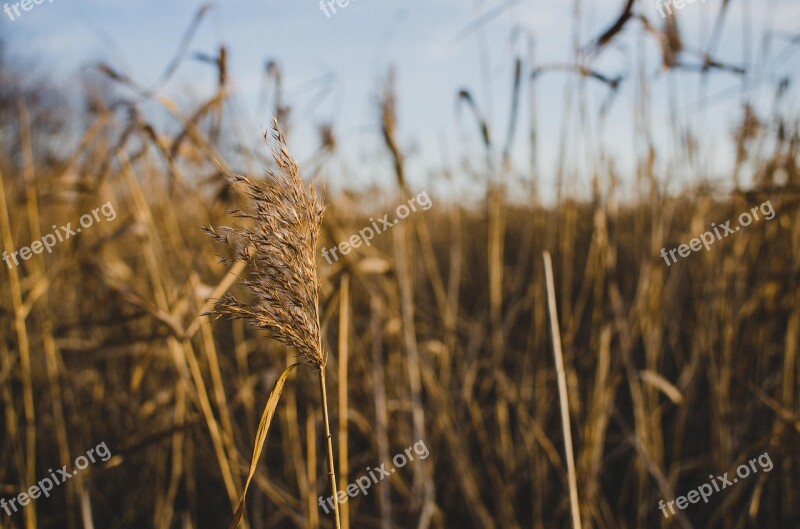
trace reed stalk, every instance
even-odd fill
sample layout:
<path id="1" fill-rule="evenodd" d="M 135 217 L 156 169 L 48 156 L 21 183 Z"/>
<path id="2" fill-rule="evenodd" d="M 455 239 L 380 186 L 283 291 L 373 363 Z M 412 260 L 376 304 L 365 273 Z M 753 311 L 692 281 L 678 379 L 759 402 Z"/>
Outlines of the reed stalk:
<path id="1" fill-rule="evenodd" d="M 298 166 L 287 150 L 285 138 L 278 128 L 277 121 L 273 121 L 273 137 L 279 147 L 272 152 L 277 169 L 269 172 L 267 179 L 256 181 L 242 175 L 228 174 L 228 180 L 251 200 L 250 207 L 245 210 L 234 209 L 229 212 L 249 225 L 233 227 L 203 228 L 211 237 L 227 246 L 233 253 L 233 258 L 223 257 L 222 262 L 234 267 L 239 262 L 246 263 L 249 269 L 244 285 L 252 296 L 252 301 L 243 304 L 228 292 L 216 305 L 210 314 L 243 319 L 281 343 L 297 350 L 297 361 L 286 368 L 278 378 L 269 396 L 258 427 L 246 483 L 229 529 L 235 529 L 243 518 L 246 494 L 254 475 L 275 410 L 288 377 L 295 367 L 306 364 L 318 372 L 327 454 L 328 471 L 333 497 L 338 495 L 328 408 L 325 370 L 327 357 L 322 348 L 319 315 L 319 287 L 315 257 L 324 208 L 312 187 L 306 189 L 300 177 Z M 333 503 L 335 528 L 341 529 L 338 501 Z"/>
<path id="2" fill-rule="evenodd" d="M 571 429 L 569 413 L 569 403 L 564 365 L 558 321 L 555 290 L 552 267 L 552 262 L 549 252 L 545 251 L 543 255 L 545 268 L 548 302 L 553 340 L 553 347 L 557 376 L 558 387 L 568 475 L 572 524 L 573 529 L 582 529 L 579 505 Z"/>

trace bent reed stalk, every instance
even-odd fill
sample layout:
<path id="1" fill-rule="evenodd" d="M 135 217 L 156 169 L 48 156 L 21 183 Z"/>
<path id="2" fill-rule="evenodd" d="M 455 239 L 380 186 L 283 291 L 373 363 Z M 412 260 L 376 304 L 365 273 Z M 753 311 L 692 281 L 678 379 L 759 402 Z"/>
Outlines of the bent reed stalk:
<path id="1" fill-rule="evenodd" d="M 285 369 L 276 382 L 269 396 L 258 427 L 247 480 L 237 509 L 228 529 L 236 529 L 243 516 L 246 494 L 256 469 L 277 404 L 288 376 L 295 367 L 307 364 L 318 371 L 327 449 L 328 468 L 332 493 L 337 496 L 337 488 L 327 401 L 325 370 L 327 355 L 323 353 L 319 321 L 318 284 L 315 255 L 324 209 L 311 184 L 307 189 L 300 177 L 297 163 L 288 152 L 285 139 L 273 119 L 273 137 L 279 146 L 272 153 L 278 170 L 268 172 L 267 180 L 257 182 L 241 175 L 229 174 L 227 179 L 253 201 L 249 210 L 231 210 L 233 217 L 250 220 L 250 227 L 203 227 L 210 236 L 233 250 L 233 258 L 221 258 L 222 262 L 232 266 L 237 262 L 245 262 L 250 269 L 243 284 L 254 298 L 249 304 L 241 303 L 228 293 L 216 305 L 210 314 L 244 319 L 276 340 L 297 350 L 298 361 Z M 335 528 L 341 529 L 339 509 L 334 505 Z"/>

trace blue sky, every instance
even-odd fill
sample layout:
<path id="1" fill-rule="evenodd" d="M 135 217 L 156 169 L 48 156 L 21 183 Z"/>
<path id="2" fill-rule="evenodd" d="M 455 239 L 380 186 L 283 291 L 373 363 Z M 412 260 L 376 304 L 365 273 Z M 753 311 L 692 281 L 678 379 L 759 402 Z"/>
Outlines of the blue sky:
<path id="1" fill-rule="evenodd" d="M 524 45 L 520 30 L 534 35 L 538 63 L 562 63 L 571 60 L 574 2 L 521 0 L 466 38 L 455 38 L 472 20 L 508 0 L 354 0 L 327 18 L 315 0 L 221 0 L 207 15 L 189 49 L 212 54 L 222 42 L 229 48 L 231 78 L 236 91 L 245 133 L 257 138 L 270 117 L 256 114 L 264 62 L 271 59 L 281 64 L 289 104 L 294 108 L 291 146 L 302 161 L 317 146 L 316 125 L 332 119 L 342 152 L 330 177 L 354 185 L 391 183 L 391 167 L 379 140 L 377 97 L 389 66 L 396 67 L 400 140 L 409 155 L 410 178 L 416 187 L 422 187 L 445 160 L 457 168 L 465 158 L 478 168 L 483 158 L 473 125 L 465 112 L 457 119 L 454 98 L 461 87 L 474 92 L 499 141 L 504 137 L 509 112 L 512 58 Z M 166 67 L 201 1 L 197 0 L 52 0 L 45 0 L 13 21 L 1 14 L 0 35 L 14 55 L 30 60 L 65 83 L 74 82 L 78 69 L 102 59 L 148 87 Z M 730 158 L 729 130 L 738 115 L 740 79 L 731 75 L 712 76 L 706 92 L 710 103 L 699 113 L 692 106 L 700 95 L 697 74 L 680 74 L 672 79 L 677 83 L 681 119 L 694 125 L 709 153 L 708 159 L 674 176 L 676 183 L 689 181 L 698 170 L 725 180 Z M 716 56 L 727 63 L 746 64 L 748 48 L 757 50 L 765 29 L 797 33 L 800 2 L 789 0 L 734 0 Z M 659 141 L 669 146 L 667 92 L 668 78 L 658 75 L 658 50 L 653 40 L 641 36 L 640 25 L 632 24 L 610 50 L 606 52 L 594 67 L 612 76 L 638 62 L 637 51 L 643 45 L 654 102 L 650 115 Z M 551 185 L 565 116 L 567 87 L 574 86 L 567 75 L 550 73 L 537 83 L 540 161 L 544 188 Z M 624 85 L 603 127 L 603 144 L 624 174 L 632 168 L 636 141 L 633 135 L 635 77 Z M 589 128 L 577 122 L 572 112 L 567 162 L 580 183 L 589 181 L 583 161 L 597 151 L 597 111 L 608 92 L 600 83 L 590 83 L 587 100 L 591 122 Z M 214 91 L 214 72 L 206 65 L 187 61 L 160 94 L 188 110 Z M 689 46 L 704 50 L 721 0 L 699 0 L 677 12 L 682 35 Z M 583 1 L 580 41 L 586 43 L 618 15 L 624 0 Z M 525 96 L 514 158 L 516 167 L 523 173 L 527 163 L 528 100 Z M 766 66 L 771 76 L 797 71 L 799 46 L 793 46 L 782 61 Z M 661 24 L 654 0 L 640 0 L 636 11 Z M 762 90 L 752 97 L 767 106 L 770 94 Z M 775 56 L 786 46 L 785 41 L 773 42 Z M 317 81 L 326 75 L 332 81 L 325 86 Z"/>

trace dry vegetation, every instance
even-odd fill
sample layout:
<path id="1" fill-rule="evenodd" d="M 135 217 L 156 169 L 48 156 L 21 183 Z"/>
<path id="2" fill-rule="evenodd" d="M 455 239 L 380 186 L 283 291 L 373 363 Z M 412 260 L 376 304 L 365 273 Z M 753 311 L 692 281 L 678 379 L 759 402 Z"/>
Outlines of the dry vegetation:
<path id="1" fill-rule="evenodd" d="M 583 528 L 800 528 L 800 360 L 800 222 L 797 117 L 773 116 L 758 116 L 748 107 L 735 135 L 738 179 L 755 182 L 723 194 L 701 184 L 677 197 L 665 195 L 652 158 L 668 155 L 651 143 L 633 178 L 639 196 L 629 204 L 618 198 L 619 177 L 605 157 L 590 161 L 594 196 L 585 203 L 563 195 L 552 207 L 540 204 L 533 184 L 527 206 L 507 200 L 509 175 L 537 176 L 498 157 L 489 126 L 478 120 L 486 148 L 485 201 L 462 205 L 434 196 L 434 205 L 330 266 L 318 256 L 319 312 L 327 369 L 339 488 L 421 438 L 431 451 L 430 459 L 409 466 L 342 507 L 343 527 L 395 527 L 554 528 L 571 524 L 567 474 L 541 254 L 552 252 Z M 109 200 L 119 216 L 3 273 L 0 285 L 0 496 L 9 497 L 104 440 L 114 456 L 12 518 L 0 513 L 2 528 L 221 528 L 228 524 L 240 498 L 266 394 L 298 353 L 238 320 L 210 320 L 205 314 L 228 291 L 247 301 L 248 294 L 228 271 L 243 272 L 240 264 L 218 262 L 219 249 L 197 226 L 231 224 L 228 210 L 243 207 L 246 199 L 228 187 L 223 173 L 240 171 L 258 182 L 269 163 L 267 147 L 255 152 L 234 141 L 224 51 L 215 58 L 219 86 L 215 96 L 184 112 L 105 65 L 99 69 L 109 80 L 89 83 L 79 120 L 59 113 L 55 90 L 28 87 L 12 64 L 1 62 L 0 230 L 4 250 L 12 251 Z M 319 387 L 313 377 L 289 377 L 249 493 L 245 527 L 333 527 L 316 500 L 329 494 Z M 767 450 L 776 466 L 683 511 L 684 516 L 664 521 L 657 506 Z M 768 199 L 778 214 L 668 268 L 658 254 L 663 246 L 672 247 Z M 395 120 L 395 95 L 388 83 L 376 118 L 398 183 L 381 198 L 385 204 L 401 204 L 411 192 Z M 376 197 L 329 196 L 320 244 L 330 247 L 365 225 L 374 208 L 358 214 L 352 204 Z M 323 182 L 325 162 L 337 157 L 334 127 L 324 127 L 319 152 L 303 171 L 305 181 Z M 169 127 L 148 121 L 144 105 L 158 106 L 172 117 Z M 289 132 L 290 111 L 278 100 L 272 112 Z M 457 96 L 481 115 L 468 91 Z M 458 170 L 450 167 L 440 178 L 458 178 Z"/>

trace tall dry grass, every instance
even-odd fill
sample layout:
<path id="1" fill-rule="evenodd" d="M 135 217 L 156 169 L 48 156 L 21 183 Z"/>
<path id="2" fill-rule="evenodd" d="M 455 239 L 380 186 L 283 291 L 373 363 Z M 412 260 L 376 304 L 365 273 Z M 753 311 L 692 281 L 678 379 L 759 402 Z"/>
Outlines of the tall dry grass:
<path id="1" fill-rule="evenodd" d="M 480 169 L 445 167 L 438 178 L 456 180 L 467 171 L 487 184 L 483 202 L 461 203 L 436 196 L 436 207 L 416 214 L 387 234 L 296 282 L 279 263 L 264 289 L 319 286 L 318 337 L 293 336 L 314 323 L 289 310 L 282 344 L 237 321 L 210 322 L 206 314 L 224 295 L 248 296 L 237 278 L 258 267 L 244 253 L 238 263 L 219 264 L 214 246 L 196 227 L 229 223 L 228 210 L 247 206 L 225 183 L 224 173 L 242 173 L 258 185 L 269 185 L 257 168 L 270 164 L 243 133 L 234 150 L 222 140 L 237 135 L 223 47 L 213 62 L 218 71 L 216 92 L 188 109 L 159 97 L 105 64 L 101 91 L 88 90 L 83 126 L 68 152 L 56 156 L 46 148 L 51 129 L 29 122 L 39 103 L 21 90 L 3 114 L 15 140 L 4 140 L 0 166 L 0 232 L 6 252 L 30 243 L 44 227 L 73 220 L 98 203 L 112 200 L 119 217 L 5 271 L 0 289 L 1 496 L 12 496 L 103 439 L 115 456 L 13 517 L 0 516 L 3 528 L 201 528 L 227 525 L 249 483 L 246 524 L 250 528 L 335 526 L 316 503 L 338 484 L 321 478 L 336 454 L 343 486 L 421 438 L 432 455 L 394 474 L 342 508 L 344 527 L 566 527 L 571 521 L 585 528 L 686 527 L 727 529 L 800 526 L 798 339 L 800 335 L 800 222 L 797 117 L 781 114 L 758 116 L 748 107 L 735 133 L 737 174 L 755 183 L 723 194 L 701 184 L 678 195 L 666 195 L 654 158 L 672 156 L 652 142 L 647 118 L 635 121 L 646 147 L 634 176 L 637 198 L 622 197 L 619 176 L 598 141 L 598 158 L 590 161 L 592 197 L 582 202 L 566 192 L 575 185 L 564 163 L 558 171 L 559 200 L 544 207 L 534 185 L 523 203 L 508 199 L 515 174 L 544 185 L 533 144 L 531 169 L 510 166 L 469 90 L 453 96 L 472 107 L 485 153 Z M 319 244 L 330 247 L 367 223 L 374 210 L 357 210 L 352 202 L 399 204 L 412 192 L 393 106 L 402 98 L 388 82 L 375 121 L 398 185 L 381 196 L 331 195 Z M 665 521 L 656 506 L 766 450 L 776 466 Z M 658 253 L 768 199 L 778 214 L 668 268 Z M 281 375 L 295 354 L 315 355 L 318 350 L 337 351 L 328 357 L 331 421 L 317 383 Z M 336 123 L 321 129 L 322 142 L 304 174 L 307 181 L 324 182 L 325 161 L 336 160 Z M 276 382 L 284 391 L 258 467 L 251 441 L 263 439 L 261 407 Z M 620 82 L 585 67 L 574 69 L 575 113 L 588 115 L 583 83 L 601 81 L 613 95 Z M 548 314 L 548 297 L 556 299 L 563 366 L 562 411 Z M 178 132 L 150 123 L 146 106 L 167 112 Z M 572 495 L 563 433 L 568 423 L 575 460 Z M 541 253 L 552 253 L 554 291 L 548 296 Z M 289 107 L 279 98 L 271 110 L 291 132 Z M 528 62 L 531 100 L 536 82 L 548 70 Z M 643 80 L 636 92 L 643 112 L 651 92 Z M 339 433 L 332 447 L 325 442 L 329 421 Z M 602 47 L 620 30 L 613 27 L 594 46 Z M 24 75 L 2 62 L 4 78 Z M 169 77 L 183 58 L 180 51 L 164 76 Z M 259 236 L 275 244 L 276 226 Z M 531 128 L 530 140 L 555 131 Z M 571 123 L 564 121 L 563 143 L 569 140 Z"/>

